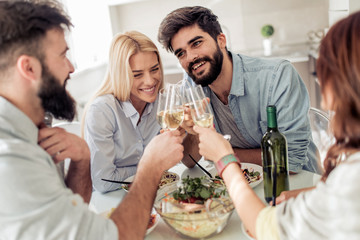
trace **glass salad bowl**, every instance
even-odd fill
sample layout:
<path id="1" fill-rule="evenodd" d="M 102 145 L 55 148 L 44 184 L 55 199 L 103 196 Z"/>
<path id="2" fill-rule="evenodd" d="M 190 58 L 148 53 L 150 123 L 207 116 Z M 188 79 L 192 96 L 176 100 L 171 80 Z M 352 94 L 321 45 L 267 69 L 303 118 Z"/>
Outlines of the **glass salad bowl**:
<path id="1" fill-rule="evenodd" d="M 234 210 L 234 206 L 223 184 L 215 183 L 207 178 L 191 178 L 187 177 L 179 186 L 172 185 L 167 194 L 161 195 L 163 196 L 158 195 L 155 201 L 154 207 L 166 224 L 176 231 L 178 234 L 194 239 L 204 239 L 215 235 L 219 233 L 224 229 L 228 222 L 230 217 Z M 195 182 L 200 184 L 192 184 Z"/>

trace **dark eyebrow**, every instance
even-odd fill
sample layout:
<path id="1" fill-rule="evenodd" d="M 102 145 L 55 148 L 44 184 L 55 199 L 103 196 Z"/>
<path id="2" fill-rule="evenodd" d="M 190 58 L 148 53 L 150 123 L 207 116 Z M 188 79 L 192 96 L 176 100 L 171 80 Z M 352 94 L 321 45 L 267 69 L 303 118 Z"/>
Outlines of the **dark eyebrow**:
<path id="1" fill-rule="evenodd" d="M 133 73 L 138 73 L 143 72 L 143 70 L 132 70 Z M 151 69 L 155 68 L 159 66 L 159 63 L 156 64 L 149 69 Z"/>
<path id="2" fill-rule="evenodd" d="M 69 49 L 69 47 L 67 45 L 65 49 L 62 53 L 61 51 L 61 55 L 65 55 L 66 53 Z"/>
<path id="3" fill-rule="evenodd" d="M 159 66 L 159 63 L 155 64 L 155 65 L 151 67 L 151 69 L 155 68 Z"/>
<path id="4" fill-rule="evenodd" d="M 189 40 L 187 44 L 189 45 L 194 42 L 198 40 L 198 39 L 202 39 L 204 37 L 200 36 L 197 36 L 195 37 L 190 40 Z M 176 50 L 174 52 L 175 56 L 176 55 L 183 49 L 180 48 Z"/>

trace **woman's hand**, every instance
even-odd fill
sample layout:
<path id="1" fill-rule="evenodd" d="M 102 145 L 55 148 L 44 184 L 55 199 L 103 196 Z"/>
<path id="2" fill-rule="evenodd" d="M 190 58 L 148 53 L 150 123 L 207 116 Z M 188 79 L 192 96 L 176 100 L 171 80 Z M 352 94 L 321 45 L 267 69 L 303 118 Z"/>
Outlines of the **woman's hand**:
<path id="1" fill-rule="evenodd" d="M 285 191 L 281 192 L 281 193 L 276 199 L 276 204 L 279 204 L 285 201 L 286 201 L 291 198 L 298 197 L 296 196 L 302 192 L 308 191 L 314 189 L 314 187 L 310 187 L 308 188 L 297 189 L 295 190 Z M 270 202 L 269 205 L 272 205 L 272 202 Z"/>
<path id="2" fill-rule="evenodd" d="M 205 157 L 207 159 L 216 162 L 222 158 L 223 157 L 229 154 L 233 154 L 234 152 L 231 145 L 230 144 L 222 135 L 216 132 L 214 128 L 203 128 L 198 126 L 194 126 L 193 128 L 195 132 L 199 134 L 199 153 Z"/>

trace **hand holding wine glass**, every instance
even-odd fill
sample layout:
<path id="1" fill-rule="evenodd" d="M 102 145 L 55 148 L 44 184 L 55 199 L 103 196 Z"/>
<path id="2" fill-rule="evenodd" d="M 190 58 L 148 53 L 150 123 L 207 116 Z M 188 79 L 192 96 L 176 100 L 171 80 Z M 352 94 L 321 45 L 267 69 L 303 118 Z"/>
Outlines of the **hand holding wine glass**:
<path id="1" fill-rule="evenodd" d="M 199 134 L 199 153 L 205 158 L 210 160 L 214 162 L 216 162 L 222 158 L 222 157 L 227 155 L 229 154 L 233 154 L 234 152 L 232 147 L 228 140 L 224 136 L 216 132 L 215 129 L 210 128 L 210 129 L 197 126 L 194 126 L 194 131 Z"/>

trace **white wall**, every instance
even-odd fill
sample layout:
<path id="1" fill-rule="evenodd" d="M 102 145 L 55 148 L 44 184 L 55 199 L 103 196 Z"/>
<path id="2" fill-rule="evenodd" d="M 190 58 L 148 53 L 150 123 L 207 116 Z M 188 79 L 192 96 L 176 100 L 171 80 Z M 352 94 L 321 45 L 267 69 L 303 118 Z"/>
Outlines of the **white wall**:
<path id="1" fill-rule="evenodd" d="M 105 75 L 106 69 L 106 64 L 102 64 L 97 66 L 90 69 L 84 70 L 80 72 L 76 72 L 71 75 L 71 79 L 67 83 L 67 89 L 70 93 L 75 99 L 77 103 L 77 115 L 75 120 L 80 121 L 82 116 L 84 106 L 87 102 L 93 95 L 97 89 L 100 85 Z"/>
<path id="2" fill-rule="evenodd" d="M 262 48 L 262 37 L 260 33 L 261 27 L 265 24 L 272 24 L 276 30 L 273 39 L 274 45 L 280 45 L 298 43 L 307 41 L 307 33 L 312 30 L 323 29 L 328 26 L 328 8 L 329 0 L 148 0 L 114 6 L 110 7 L 110 13 L 113 23 L 113 33 L 131 30 L 137 30 L 149 36 L 157 45 L 161 51 L 163 62 L 166 67 L 177 67 L 177 59 L 171 54 L 166 52 L 157 41 L 158 28 L 163 18 L 170 12 L 180 7 L 200 5 L 211 8 L 219 18 L 220 23 L 224 26 L 224 33 L 228 36 L 229 45 L 233 51 L 239 51 Z"/>

